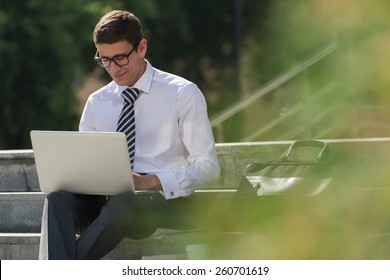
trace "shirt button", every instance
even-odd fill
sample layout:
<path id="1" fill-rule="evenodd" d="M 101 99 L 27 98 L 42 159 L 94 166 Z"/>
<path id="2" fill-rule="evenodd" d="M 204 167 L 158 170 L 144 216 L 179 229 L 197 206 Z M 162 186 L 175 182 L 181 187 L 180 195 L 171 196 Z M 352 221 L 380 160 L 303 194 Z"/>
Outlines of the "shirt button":
<path id="1" fill-rule="evenodd" d="M 172 190 L 170 193 L 170 196 L 174 196 L 175 194 Z"/>

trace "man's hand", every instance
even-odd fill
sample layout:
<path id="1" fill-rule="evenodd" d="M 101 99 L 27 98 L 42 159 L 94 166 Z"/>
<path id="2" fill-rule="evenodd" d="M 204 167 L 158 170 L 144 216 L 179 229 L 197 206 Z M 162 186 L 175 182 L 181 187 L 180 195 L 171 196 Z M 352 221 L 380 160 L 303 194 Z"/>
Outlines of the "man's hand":
<path id="1" fill-rule="evenodd" d="M 132 172 L 135 188 L 137 190 L 153 190 L 162 191 L 162 187 L 159 178 L 155 175 L 150 174 L 144 175 Z"/>

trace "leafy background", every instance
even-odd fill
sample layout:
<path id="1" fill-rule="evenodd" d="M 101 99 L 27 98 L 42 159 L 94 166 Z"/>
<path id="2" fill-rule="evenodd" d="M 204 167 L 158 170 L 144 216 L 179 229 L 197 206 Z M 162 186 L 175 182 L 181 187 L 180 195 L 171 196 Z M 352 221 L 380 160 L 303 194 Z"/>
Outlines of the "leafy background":
<path id="1" fill-rule="evenodd" d="M 152 0 L 64 0 L 59 2 L 38 0 L 1 0 L 0 5 L 0 149 L 22 149 L 31 148 L 29 132 L 33 129 L 76 130 L 86 96 L 108 81 L 108 75 L 94 64 L 93 55 L 95 51 L 91 33 L 96 23 L 102 15 L 113 9 L 127 9 L 135 13 L 141 20 L 149 45 L 147 57 L 155 67 L 183 76 L 199 85 L 207 100 L 211 117 L 300 60 L 327 42 L 337 41 L 346 48 L 341 58 L 333 63 L 331 71 L 318 74 L 314 79 L 323 79 L 331 72 L 354 87 L 356 94 L 353 99 L 368 103 L 383 104 L 388 102 L 388 68 L 386 64 L 388 41 L 386 31 L 388 27 L 387 18 L 388 2 L 376 0 L 374 5 L 368 0 L 361 1 L 311 0 L 264 0 L 260 1 L 244 0 L 168 0 L 164 1 Z M 225 142 L 237 141 L 240 131 L 256 118 L 264 118 L 258 115 L 247 117 L 243 115 L 229 125 Z M 346 56 L 353 70 L 347 73 L 343 71 Z M 269 106 L 266 100 L 252 111 Z M 289 92 L 289 98 L 294 97 L 295 92 Z"/>

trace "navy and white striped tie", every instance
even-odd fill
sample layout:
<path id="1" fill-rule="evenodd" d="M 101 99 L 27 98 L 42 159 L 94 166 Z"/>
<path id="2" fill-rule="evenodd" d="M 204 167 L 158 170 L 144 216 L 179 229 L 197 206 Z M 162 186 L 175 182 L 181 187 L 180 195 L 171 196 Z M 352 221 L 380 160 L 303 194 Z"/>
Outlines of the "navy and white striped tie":
<path id="1" fill-rule="evenodd" d="M 138 97 L 140 92 L 137 88 L 127 88 L 122 92 L 123 102 L 123 108 L 119 118 L 117 128 L 117 132 L 122 132 L 126 135 L 129 154 L 129 158 L 131 163 L 131 167 L 133 168 L 135 151 L 135 121 L 134 108 L 134 104 Z"/>

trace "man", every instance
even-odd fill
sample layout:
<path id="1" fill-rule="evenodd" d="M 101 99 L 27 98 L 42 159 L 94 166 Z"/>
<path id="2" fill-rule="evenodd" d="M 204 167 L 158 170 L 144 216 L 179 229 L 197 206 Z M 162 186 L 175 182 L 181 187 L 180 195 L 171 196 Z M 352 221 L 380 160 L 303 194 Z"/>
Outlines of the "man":
<path id="1" fill-rule="evenodd" d="M 99 259 L 109 252 L 125 237 L 144 238 L 152 234 L 156 228 L 172 228 L 185 226 L 180 215 L 194 190 L 213 183 L 218 178 L 220 171 L 216 155 L 214 139 L 207 115 L 206 103 L 202 94 L 196 85 L 180 77 L 156 69 L 146 60 L 147 42 L 143 35 L 140 21 L 132 13 L 125 11 L 112 11 L 101 18 L 97 24 L 93 33 L 94 42 L 97 49 L 95 59 L 98 64 L 106 69 L 113 81 L 90 95 L 83 112 L 79 127 L 80 131 L 122 131 L 127 134 L 129 150 L 129 159 L 132 163 L 134 183 L 137 190 L 156 190 L 154 193 L 135 195 L 129 192 L 118 194 L 108 198 L 104 196 L 78 195 L 65 192 L 55 192 L 48 195 L 47 200 L 48 259 Z M 135 117 L 135 131 L 131 121 Z M 75 239 L 78 232 L 79 238 Z M 129 126 L 124 125 L 128 121 Z"/>

